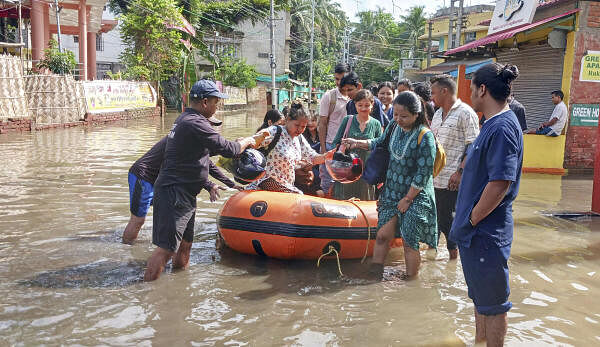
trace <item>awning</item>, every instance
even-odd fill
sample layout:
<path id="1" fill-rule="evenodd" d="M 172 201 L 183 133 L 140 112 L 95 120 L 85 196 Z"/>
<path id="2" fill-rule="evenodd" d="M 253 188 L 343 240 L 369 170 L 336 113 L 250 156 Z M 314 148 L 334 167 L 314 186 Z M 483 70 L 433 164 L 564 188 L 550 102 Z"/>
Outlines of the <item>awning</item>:
<path id="1" fill-rule="evenodd" d="M 465 74 L 469 74 L 474 72 L 476 71 L 482 66 L 493 62 L 493 59 L 488 59 L 488 60 L 481 62 L 475 64 L 467 65 L 465 69 Z M 458 68 L 454 69 L 454 70 L 446 72 L 448 74 L 452 76 L 453 77 L 457 77 L 458 75 Z"/>
<path id="2" fill-rule="evenodd" d="M 257 81 L 262 82 L 267 82 L 271 83 L 272 81 L 271 76 L 263 75 L 259 75 L 256 79 Z M 288 80 L 289 78 L 290 77 L 286 74 L 282 75 L 275 76 L 275 82 L 278 83 L 284 82 Z"/>
<path id="3" fill-rule="evenodd" d="M 458 68 L 459 65 L 466 65 L 466 72 L 467 74 L 477 70 L 480 67 L 488 63 L 493 62 L 493 59 L 489 58 L 478 59 L 474 59 L 463 59 L 459 60 L 449 61 L 436 65 L 424 70 L 416 71 L 417 74 L 422 75 L 428 75 L 449 74 L 455 77 L 457 76 Z"/>
<path id="4" fill-rule="evenodd" d="M 519 33 L 533 28 L 541 25 L 570 15 L 580 11 L 580 9 L 573 9 L 562 14 L 547 18 L 530 24 L 526 24 L 518 27 L 501 32 L 490 35 L 483 38 L 453 49 L 447 51 L 444 55 L 449 55 L 468 50 L 474 48 L 482 46 L 499 41 L 510 38 Z"/>

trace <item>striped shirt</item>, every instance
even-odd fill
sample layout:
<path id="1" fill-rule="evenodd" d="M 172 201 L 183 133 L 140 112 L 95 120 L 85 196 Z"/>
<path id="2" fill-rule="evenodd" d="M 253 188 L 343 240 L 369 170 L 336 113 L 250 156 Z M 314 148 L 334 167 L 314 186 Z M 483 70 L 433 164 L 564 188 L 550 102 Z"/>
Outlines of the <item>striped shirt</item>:
<path id="1" fill-rule="evenodd" d="M 479 133 L 478 117 L 474 110 L 467 104 L 457 99 L 444 120 L 442 117 L 443 110 L 441 107 L 437 110 L 432 119 L 431 128 L 437 139 L 443 147 L 446 154 L 446 164 L 438 176 L 434 178 L 434 187 L 440 189 L 447 189 L 450 177 L 456 172 L 460 165 L 463 154 L 467 145 L 474 142 Z"/>

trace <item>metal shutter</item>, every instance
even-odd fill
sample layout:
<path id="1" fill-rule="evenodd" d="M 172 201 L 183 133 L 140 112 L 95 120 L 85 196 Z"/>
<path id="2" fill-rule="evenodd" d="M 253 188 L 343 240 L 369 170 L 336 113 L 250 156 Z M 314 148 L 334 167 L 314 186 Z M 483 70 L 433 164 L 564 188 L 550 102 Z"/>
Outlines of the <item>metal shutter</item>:
<path id="1" fill-rule="evenodd" d="M 564 49 L 555 49 L 546 44 L 526 47 L 520 47 L 518 52 L 507 50 L 497 51 L 496 56 L 499 63 L 510 63 L 516 65 L 519 70 L 519 76 L 513 83 L 513 92 L 517 100 L 525 107 L 527 123 L 528 128 L 534 128 L 539 126 L 543 122 L 548 121 L 554 108 L 551 98 L 551 91 L 561 90 L 564 54 Z"/>

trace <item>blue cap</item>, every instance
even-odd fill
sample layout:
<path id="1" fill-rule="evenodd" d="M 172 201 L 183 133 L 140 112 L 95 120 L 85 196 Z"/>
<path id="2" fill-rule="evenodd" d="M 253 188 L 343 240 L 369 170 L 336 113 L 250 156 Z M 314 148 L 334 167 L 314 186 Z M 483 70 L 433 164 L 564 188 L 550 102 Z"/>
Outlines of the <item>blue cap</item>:
<path id="1" fill-rule="evenodd" d="M 226 94 L 221 93 L 214 82 L 210 80 L 203 79 L 195 82 L 190 91 L 190 97 L 195 98 L 204 98 L 212 96 L 217 97 L 222 99 L 229 98 Z"/>

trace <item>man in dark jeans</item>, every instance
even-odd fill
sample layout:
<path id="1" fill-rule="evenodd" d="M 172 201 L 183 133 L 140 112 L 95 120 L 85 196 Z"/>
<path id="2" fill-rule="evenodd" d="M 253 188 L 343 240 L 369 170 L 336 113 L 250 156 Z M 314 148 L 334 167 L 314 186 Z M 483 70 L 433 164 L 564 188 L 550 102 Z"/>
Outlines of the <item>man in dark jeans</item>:
<path id="1" fill-rule="evenodd" d="M 213 81 L 201 80 L 193 85 L 190 92 L 190 106 L 175 121 L 167 137 L 163 162 L 160 172 L 154 186 L 153 242 L 157 247 L 148 260 L 144 277 L 144 281 L 153 281 L 159 277 L 169 259 L 173 258 L 173 268 L 187 268 L 194 235 L 194 224 L 197 194 L 203 189 L 209 190 L 212 202 L 219 197 L 218 189 L 224 189 L 208 180 L 211 155 L 219 155 L 232 157 L 240 153 L 247 147 L 256 143 L 253 137 L 249 137 L 234 141 L 228 141 L 213 129 L 210 122 L 217 109 L 218 99 L 227 97 L 218 91 Z"/>
<path id="2" fill-rule="evenodd" d="M 431 78 L 431 89 L 433 102 L 440 108 L 434 114 L 431 125 L 431 129 L 446 152 L 446 164 L 440 173 L 434 179 L 437 214 L 438 231 L 445 235 L 450 259 L 456 259 L 458 255 L 457 245 L 448 238 L 452 224 L 459 187 L 461 180 L 465 154 L 468 146 L 475 140 L 479 133 L 479 129 L 477 116 L 471 107 L 457 98 L 457 85 L 450 75 L 439 75 Z"/>

